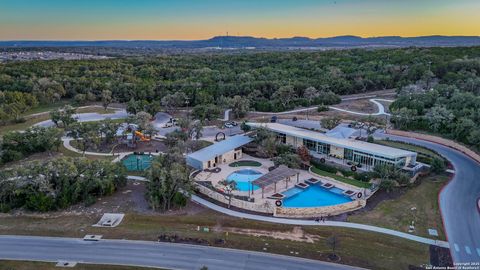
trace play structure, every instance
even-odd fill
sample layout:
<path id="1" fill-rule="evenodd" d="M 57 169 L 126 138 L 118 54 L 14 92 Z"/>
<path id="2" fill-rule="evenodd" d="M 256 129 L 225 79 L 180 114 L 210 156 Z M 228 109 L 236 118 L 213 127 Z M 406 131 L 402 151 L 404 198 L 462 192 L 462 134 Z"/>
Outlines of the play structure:
<path id="1" fill-rule="evenodd" d="M 147 142 L 151 141 L 151 138 L 147 137 L 146 135 L 139 131 L 139 126 L 135 124 L 131 124 L 125 123 L 121 125 L 117 131 L 117 136 L 121 138 L 121 143 L 125 144 L 130 148 L 134 148 L 137 146 L 137 142 L 139 141 L 143 142 Z"/>
<path id="2" fill-rule="evenodd" d="M 135 131 L 134 133 L 136 137 L 137 137 L 142 141 L 146 142 L 151 140 L 150 138 L 144 137 L 146 136 L 142 133 L 138 131 Z"/>

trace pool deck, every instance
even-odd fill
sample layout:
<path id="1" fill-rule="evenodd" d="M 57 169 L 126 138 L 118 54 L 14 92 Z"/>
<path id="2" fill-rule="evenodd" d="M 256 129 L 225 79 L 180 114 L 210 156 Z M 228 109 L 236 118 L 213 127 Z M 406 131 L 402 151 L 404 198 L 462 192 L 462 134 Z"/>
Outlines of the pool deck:
<path id="1" fill-rule="evenodd" d="M 214 187 L 220 189 L 224 188 L 224 186 L 218 183 L 226 179 L 231 174 L 239 170 L 246 169 L 250 169 L 258 171 L 264 174 L 269 173 L 268 168 L 274 166 L 273 162 L 268 159 L 263 159 L 257 158 L 244 154 L 243 158 L 235 161 L 250 160 L 257 161 L 263 165 L 260 167 L 251 167 L 247 166 L 235 167 L 230 167 L 229 164 L 222 164 L 217 167 L 222 170 L 218 173 L 214 173 L 202 171 L 196 175 L 195 180 L 198 181 L 210 181 Z M 263 205 L 267 202 L 275 201 L 275 199 L 269 199 L 267 198 L 275 193 L 282 193 L 289 189 L 294 188 L 297 183 L 296 177 L 292 177 L 289 182 L 283 181 L 277 183 L 277 188 L 275 191 L 273 184 L 264 189 L 264 198 L 262 198 L 262 193 L 261 189 L 256 189 L 250 197 L 254 198 L 255 204 Z M 299 183 L 306 183 L 305 180 L 312 178 L 318 179 L 324 183 L 331 183 L 336 187 L 345 190 L 351 190 L 355 192 L 361 192 L 363 189 L 350 186 L 316 175 L 304 170 L 296 170 L 299 174 Z M 249 196 L 248 191 L 237 191 L 232 192 L 236 195 Z"/>

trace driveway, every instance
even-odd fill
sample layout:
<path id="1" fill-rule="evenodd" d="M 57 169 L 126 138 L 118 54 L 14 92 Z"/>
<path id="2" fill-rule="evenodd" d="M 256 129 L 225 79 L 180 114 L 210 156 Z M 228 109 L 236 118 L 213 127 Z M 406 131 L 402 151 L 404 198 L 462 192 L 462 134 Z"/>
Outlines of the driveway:
<path id="1" fill-rule="evenodd" d="M 88 113 L 84 113 L 74 114 L 73 117 L 77 118 L 79 122 L 99 121 L 107 118 L 114 119 L 118 119 L 125 118 L 129 115 L 128 114 L 125 109 L 122 109 L 118 110 L 114 111 L 116 112 L 110 114 Z M 38 123 L 33 126 L 49 127 L 54 126 L 54 124 L 51 120 L 47 120 Z"/>

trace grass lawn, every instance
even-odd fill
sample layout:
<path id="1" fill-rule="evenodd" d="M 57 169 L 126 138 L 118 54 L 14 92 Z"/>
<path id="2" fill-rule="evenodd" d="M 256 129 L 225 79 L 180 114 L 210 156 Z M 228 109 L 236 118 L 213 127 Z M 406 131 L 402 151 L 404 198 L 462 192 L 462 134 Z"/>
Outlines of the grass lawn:
<path id="1" fill-rule="evenodd" d="M 40 115 L 32 117 L 29 118 L 24 121 L 26 122 L 11 124 L 0 126 L 0 136 L 8 132 L 13 131 L 25 130 L 26 129 L 37 123 L 50 119 L 49 114 L 44 114 L 46 115 Z"/>
<path id="2" fill-rule="evenodd" d="M 89 159 L 96 160 L 108 160 L 112 161 L 115 157 L 111 156 L 105 156 L 87 155 L 83 155 L 80 153 L 75 152 L 71 151 L 63 146 L 63 143 L 62 143 L 59 148 L 58 152 L 67 157 L 85 157 Z"/>
<path id="3" fill-rule="evenodd" d="M 0 270 L 29 270 L 33 269 L 38 270 L 49 270 L 60 269 L 54 265 L 57 263 L 38 262 L 20 261 L 0 260 Z M 147 268 L 128 266 L 115 266 L 105 265 L 83 264 L 78 264 L 72 269 L 79 270 L 96 270 L 100 269 L 105 270 L 132 270 L 136 269 L 140 270 L 145 269 L 154 269 L 152 268 Z"/>
<path id="4" fill-rule="evenodd" d="M 358 187 L 363 188 L 368 188 L 372 185 L 370 183 L 359 181 L 354 179 L 348 178 L 334 174 L 335 173 L 332 173 L 321 170 L 318 168 L 314 166 L 311 169 L 311 171 L 321 176 L 323 176 L 330 177 L 334 179 L 342 182 L 348 184 Z"/>
<path id="5" fill-rule="evenodd" d="M 229 164 L 230 167 L 240 167 L 244 166 L 253 167 L 261 167 L 262 164 L 260 162 L 248 160 L 244 160 L 235 162 Z"/>
<path id="6" fill-rule="evenodd" d="M 428 233 L 427 229 L 432 228 L 437 230 L 439 234 L 439 239 L 445 240 L 442 221 L 438 204 L 438 194 L 443 185 L 448 181 L 448 176 L 443 175 L 425 177 L 422 181 L 420 185 L 408 189 L 404 194 L 397 198 L 380 202 L 373 210 L 366 212 L 362 212 L 348 217 L 349 221 L 379 226 L 401 231 L 406 232 L 413 219 L 415 222 L 415 234 L 420 236 L 432 238 Z M 412 206 L 417 209 L 412 211 Z"/>
<path id="7" fill-rule="evenodd" d="M 275 236 L 281 233 L 289 235 L 294 233 L 294 226 L 253 221 L 226 216 L 206 209 L 202 209 L 198 212 L 181 215 L 148 215 L 132 213 L 127 213 L 122 223 L 117 228 L 95 228 L 90 226 L 99 220 L 100 213 L 93 214 L 89 212 L 79 216 L 74 214 L 65 216 L 55 215 L 48 217 L 2 216 L 2 234 L 37 235 L 82 237 L 86 234 L 102 234 L 104 238 L 115 239 L 134 239 L 155 241 L 161 233 L 176 234 L 182 237 L 190 237 L 206 239 L 213 245 L 215 239 L 224 238 L 226 242 L 222 247 L 275 253 L 321 260 L 327 260 L 327 256 L 330 251 L 326 243 L 326 239 L 335 233 L 339 238 L 338 253 L 342 259 L 341 263 L 359 266 L 371 269 L 407 269 L 409 264 L 418 265 L 429 262 L 428 246 L 411 241 L 381 234 L 343 228 L 325 227 L 303 227 L 297 241 L 282 239 Z M 210 228 L 209 232 L 197 231 L 197 226 Z M 315 240 L 309 242 L 302 240 L 307 236 Z M 251 232 L 265 232 L 258 236 Z M 227 237 L 225 231 L 229 232 Z"/>
<path id="8" fill-rule="evenodd" d="M 41 104 L 38 106 L 30 110 L 28 110 L 25 114 L 24 112 L 24 116 L 27 116 L 31 114 L 41 113 L 46 112 L 60 108 L 66 105 L 71 104 L 71 100 L 62 100 L 49 104 Z"/>

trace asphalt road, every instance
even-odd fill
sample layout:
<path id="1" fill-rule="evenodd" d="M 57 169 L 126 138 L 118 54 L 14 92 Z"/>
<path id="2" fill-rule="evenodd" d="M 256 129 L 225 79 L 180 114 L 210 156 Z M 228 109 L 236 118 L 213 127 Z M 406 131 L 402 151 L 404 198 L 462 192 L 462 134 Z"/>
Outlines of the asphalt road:
<path id="1" fill-rule="evenodd" d="M 125 118 L 129 115 L 128 114 L 124 109 L 115 110 L 115 111 L 116 112 L 108 114 L 90 113 L 84 113 L 74 114 L 73 117 L 78 119 L 79 123 L 80 122 L 99 121 L 107 118 L 114 119 L 118 119 Z M 54 124 L 51 120 L 47 120 L 38 123 L 33 126 L 49 127 L 54 126 Z"/>
<path id="2" fill-rule="evenodd" d="M 480 214 L 477 207 L 477 201 L 480 196 L 480 165 L 469 157 L 455 150 L 448 147 L 425 141 L 397 136 L 387 135 L 393 140 L 404 141 L 427 147 L 436 151 L 448 159 L 455 168 L 455 176 L 442 190 L 439 197 L 440 207 L 451 252 L 454 262 L 461 263 L 480 262 Z M 387 136 L 378 134 L 381 137 Z"/>
<path id="3" fill-rule="evenodd" d="M 320 270 L 360 269 L 355 267 L 287 256 L 276 255 L 267 253 L 245 251 L 239 250 L 190 245 L 141 241 L 117 240 L 102 240 L 97 242 L 85 241 L 81 239 L 23 236 L 0 236 L 0 259 L 19 260 L 49 261 L 53 262 L 62 261 L 73 261 L 81 263 L 125 265 L 152 267 L 158 267 L 172 269 L 188 269 L 197 270 L 204 266 L 212 270 L 218 269 L 241 270 L 254 269 L 297 270 Z"/>

